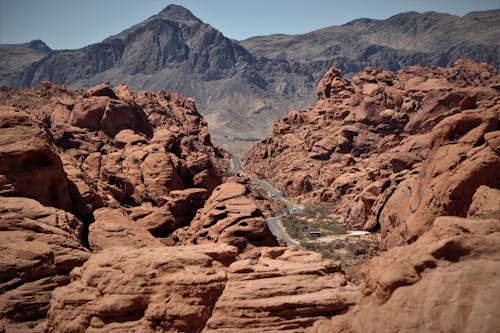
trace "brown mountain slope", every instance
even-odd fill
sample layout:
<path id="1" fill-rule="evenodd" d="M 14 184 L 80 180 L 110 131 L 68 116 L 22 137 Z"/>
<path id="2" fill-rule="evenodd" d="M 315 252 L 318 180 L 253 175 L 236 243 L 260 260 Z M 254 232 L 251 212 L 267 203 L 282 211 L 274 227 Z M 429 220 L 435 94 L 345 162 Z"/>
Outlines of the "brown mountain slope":
<path id="1" fill-rule="evenodd" d="M 338 218 L 353 228 L 372 230 L 381 229 L 383 246 L 390 247 L 412 241 L 429 228 L 435 217 L 442 215 L 466 216 L 476 190 L 482 185 L 496 189 L 500 188 L 499 124 L 500 110 L 500 77 L 492 66 L 459 59 L 452 68 L 432 68 L 408 67 L 394 73 L 371 67 L 349 79 L 343 78 L 337 68 L 329 69 L 317 87 L 318 102 L 308 111 L 292 110 L 286 117 L 275 123 L 272 135 L 258 143 L 244 158 L 246 172 L 268 180 L 285 193 L 297 200 L 332 203 Z"/>
<path id="2" fill-rule="evenodd" d="M 427 66 L 431 64 L 445 66 L 452 63 L 454 59 L 469 53 L 468 57 L 498 66 L 500 58 L 497 51 L 499 44 L 497 36 L 500 30 L 500 24 L 498 18 L 499 10 L 473 12 L 461 17 L 447 14 L 432 12 L 419 13 L 415 12 L 400 13 L 385 20 L 358 19 L 343 25 L 329 27 L 299 35 L 275 35 L 255 37 L 242 41 L 241 45 L 254 55 L 273 59 L 277 58 L 306 63 L 313 61 L 328 61 L 337 60 L 333 64 L 342 70 L 345 76 L 352 76 L 362 68 L 358 62 L 394 70 L 401 66 L 416 64 Z M 346 64 L 341 57 L 351 60 L 353 67 Z"/>

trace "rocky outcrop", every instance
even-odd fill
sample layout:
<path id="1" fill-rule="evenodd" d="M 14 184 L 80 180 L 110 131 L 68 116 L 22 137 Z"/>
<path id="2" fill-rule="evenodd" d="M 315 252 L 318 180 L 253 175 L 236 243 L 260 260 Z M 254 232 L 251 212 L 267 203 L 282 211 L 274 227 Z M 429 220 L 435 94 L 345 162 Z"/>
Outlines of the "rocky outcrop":
<path id="1" fill-rule="evenodd" d="M 69 282 L 69 272 L 75 267 L 82 265 L 90 256 L 89 248 L 95 253 L 111 247 L 124 246 L 139 248 L 164 247 L 150 232 L 165 237 L 177 228 L 188 224 L 216 186 L 220 184 L 225 167 L 222 153 L 212 145 L 206 123 L 197 111 L 193 101 L 176 94 L 161 92 L 156 95 L 144 92 L 135 95 L 125 85 L 114 90 L 105 83 L 83 92 L 68 91 L 65 87 L 45 82 L 39 86 L 23 90 L 1 89 L 0 98 L 5 105 L 0 107 L 0 245 L 4 257 L 1 261 L 0 332 L 29 331 L 36 326 L 38 331 L 42 331 L 52 290 Z M 172 220 L 159 221 L 161 216 L 171 216 Z"/>
<path id="2" fill-rule="evenodd" d="M 241 251 L 248 250 L 256 246 L 277 246 L 278 242 L 269 229 L 265 220 L 265 216 L 262 208 L 258 206 L 257 196 L 253 194 L 251 189 L 246 183 L 230 182 L 226 182 L 215 189 L 203 208 L 199 210 L 194 218 L 188 227 L 178 230 L 170 237 L 170 241 L 183 244 L 225 243 L 235 246 Z"/>
<path id="3" fill-rule="evenodd" d="M 81 245 L 83 224 L 74 216 L 62 210 L 51 207 L 47 207 L 32 199 L 16 197 L 0 197 L 0 249 L 2 256 L 0 263 L 1 278 L 0 283 L 0 330 L 8 332 L 17 332 L 32 328 L 40 321 L 45 319 L 52 290 L 69 282 L 69 273 L 73 268 L 82 264 L 89 258 L 90 252 Z"/>
<path id="4" fill-rule="evenodd" d="M 32 138 L 24 141 L 27 147 L 35 147 L 43 145 L 45 141 L 30 142 L 37 136 L 52 138 L 59 151 L 47 150 L 53 154 L 47 158 L 59 159 L 58 154 L 62 157 L 63 163 L 55 164 L 61 175 L 66 172 L 69 181 L 69 194 L 63 195 L 65 182 L 60 179 L 46 180 L 52 182 L 40 188 L 67 201 L 54 204 L 69 210 L 72 203 L 75 213 L 92 221 L 91 212 L 103 206 L 110 207 L 152 205 L 151 213 L 168 201 L 176 201 L 168 196 L 171 191 L 200 188 L 206 191 L 205 199 L 220 182 L 225 167 L 221 152 L 211 143 L 206 123 L 197 111 L 192 99 L 185 98 L 179 95 L 160 92 L 156 95 L 147 92 L 133 93 L 125 86 L 117 87 L 115 92 L 106 82 L 81 93 L 75 93 L 55 84 L 45 83 L 39 86 L 23 90 L 3 90 L 0 94 L 5 104 L 24 109 L 29 116 L 42 124 L 47 132 L 32 133 L 16 125 L 16 130 L 30 134 Z M 32 190 L 30 195 L 44 202 L 49 202 Z M 186 207 L 186 216 L 192 217 L 195 213 Z M 174 207 L 175 215 L 179 215 L 180 204 Z M 11 193 L 18 195 L 29 192 L 25 190 Z M 5 138 L 12 138 L 11 133 L 4 131 Z M 62 189 L 53 189 L 55 185 Z"/>
<path id="5" fill-rule="evenodd" d="M 67 179 L 63 164 L 49 132 L 26 112 L 7 106 L 0 106 L 0 247 L 2 253 L 0 287 L 0 330 L 9 332 L 22 331 L 33 327 L 45 318 L 52 290 L 69 282 L 68 274 L 75 267 L 80 265 L 88 259 L 90 253 L 84 246 L 84 224 L 70 212 L 74 209 L 70 189 L 71 182 Z"/>
<path id="6" fill-rule="evenodd" d="M 149 232 L 136 223 L 128 216 L 124 210 L 120 209 L 101 208 L 93 212 L 95 220 L 89 227 L 89 243 L 90 247 L 94 253 L 110 247 L 124 246 L 137 247 L 135 248 L 161 246 L 161 242 L 153 237 Z"/>
<path id="7" fill-rule="evenodd" d="M 467 217 L 474 219 L 495 219 L 500 220 L 500 190 L 481 185 L 482 186 L 478 187 L 473 197 L 467 213 Z"/>
<path id="8" fill-rule="evenodd" d="M 296 249 L 274 248 L 260 248 L 245 253 L 245 257 L 237 257 L 238 249 L 228 245 L 203 244 L 205 245 L 135 249 L 124 247 L 107 248 L 95 255 L 81 267 L 71 273 L 71 283 L 54 291 L 47 322 L 48 332 L 84 332 L 90 330 L 100 332 L 115 332 L 130 331 L 153 332 L 159 331 L 208 332 L 217 331 L 228 332 L 239 330 L 246 332 L 273 331 L 301 332 L 319 318 L 344 311 L 355 301 L 355 288 L 346 282 L 337 263 L 322 260 L 318 254 Z"/>
<path id="9" fill-rule="evenodd" d="M 74 270 L 71 274 L 71 284 L 54 292 L 49 313 L 47 326 L 49 332 L 84 332 L 91 330 L 98 332 L 117 332 L 130 331 L 153 332 L 161 331 L 166 332 L 200 332 L 210 316 L 215 303 L 223 291 L 228 277 L 223 267 L 235 259 L 236 249 L 229 246 L 210 246 L 145 248 L 141 249 L 122 247 L 115 247 L 104 250 L 95 255 L 80 268 Z"/>
<path id="10" fill-rule="evenodd" d="M 208 195 L 208 191 L 203 188 L 191 188 L 183 190 L 175 190 L 170 192 L 169 197 L 165 197 L 160 207 L 156 208 L 143 205 L 139 207 L 129 209 L 131 217 L 135 220 L 145 229 L 156 237 L 165 237 L 169 235 L 175 230 L 189 224 L 192 220 L 198 210 L 203 207 Z"/>
<path id="11" fill-rule="evenodd" d="M 497 137 L 500 108 L 498 93 L 500 77 L 492 66 L 462 59 L 450 68 L 431 68 L 409 67 L 395 73 L 371 67 L 349 79 L 342 77 L 338 69 L 332 68 L 319 83 L 317 88 L 318 102 L 307 112 L 293 110 L 274 126 L 273 134 L 259 143 L 247 154 L 244 162 L 246 171 L 268 180 L 289 196 L 306 201 L 333 203 L 337 217 L 351 228 L 370 230 L 381 229 L 383 247 L 389 248 L 415 239 L 428 229 L 436 217 L 442 215 L 466 216 L 476 191 L 482 185 L 496 189 L 500 188 L 499 168 L 500 160 Z"/>
<path id="12" fill-rule="evenodd" d="M 303 332 L 305 328 L 311 326 L 313 322 L 323 317 L 328 317 L 345 311 L 356 301 L 357 293 L 357 288 L 348 283 L 341 272 L 339 263 L 321 260 L 321 256 L 317 253 L 305 251 L 298 248 L 257 248 L 252 251 L 245 253 L 243 258 L 230 265 L 228 269 L 228 281 L 223 293 L 216 304 L 211 317 L 208 321 L 203 332 Z"/>
<path id="13" fill-rule="evenodd" d="M 11 107 L 3 106 L 0 109 L 0 163 L 0 194 L 6 196 L 30 197 L 44 204 L 67 210 L 71 209 L 71 201 L 67 182 L 62 163 L 51 141 L 50 135 L 31 119 L 27 113 Z"/>
<path id="14" fill-rule="evenodd" d="M 403 247 L 397 247 L 371 260 L 364 273 L 363 297 L 358 305 L 350 309 L 347 314 L 318 322 L 308 332 L 471 332 L 488 332 L 497 330 L 500 325 L 500 304 L 497 296 L 500 292 L 500 284 L 497 278 L 497 273 L 500 268 L 500 225 L 498 220 L 471 220 L 454 217 L 441 217 L 436 219 L 433 227 L 413 244 Z"/>

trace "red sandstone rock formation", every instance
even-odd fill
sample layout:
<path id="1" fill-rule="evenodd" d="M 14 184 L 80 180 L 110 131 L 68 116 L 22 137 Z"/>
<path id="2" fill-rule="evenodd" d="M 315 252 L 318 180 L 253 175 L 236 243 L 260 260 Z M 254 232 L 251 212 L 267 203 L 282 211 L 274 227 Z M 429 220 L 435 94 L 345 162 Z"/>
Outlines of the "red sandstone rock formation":
<path id="1" fill-rule="evenodd" d="M 231 182 L 226 182 L 215 189 L 203 208 L 199 210 L 197 214 L 188 227 L 176 230 L 171 239 L 177 243 L 184 244 L 224 243 L 236 246 L 241 251 L 248 250 L 255 246 L 277 246 L 278 243 L 276 239 L 271 233 L 266 223 L 263 210 L 259 207 L 257 202 L 248 185 L 243 183 Z"/>
<path id="2" fill-rule="evenodd" d="M 161 242 L 155 238 L 146 230 L 132 220 L 123 209 L 100 208 L 93 213 L 95 220 L 89 227 L 89 244 L 94 254 L 106 248 L 121 246 L 129 246 L 138 248 L 149 247 L 162 246 Z"/>
<path id="3" fill-rule="evenodd" d="M 210 193 L 221 181 L 225 161 L 221 159 L 222 155 L 211 143 L 206 123 L 197 111 L 193 100 L 179 95 L 162 92 L 155 94 L 144 92 L 134 94 L 125 86 L 116 87 L 116 92 L 107 84 L 102 84 L 81 94 L 50 83 L 46 83 L 39 86 L 22 90 L 1 90 L 0 95 L 3 103 L 23 109 L 34 119 L 42 123 L 60 150 L 66 172 L 71 182 L 70 189 L 77 212 L 85 216 L 101 206 L 135 206 L 151 202 L 157 208 L 172 191 L 194 187 L 206 189 Z M 30 146 L 36 147 L 35 143 L 27 141 Z M 38 133 L 29 133 L 33 138 Z M 60 180 L 54 183 L 64 184 Z"/>
<path id="4" fill-rule="evenodd" d="M 16 196 L 33 198 L 44 204 L 67 210 L 70 210 L 72 206 L 62 162 L 57 153 L 49 135 L 44 129 L 31 119 L 27 113 L 11 107 L 1 106 L 0 113 L 0 194 L 6 196 Z"/>
<path id="5" fill-rule="evenodd" d="M 499 327 L 498 299 L 499 223 L 499 77 L 491 67 L 461 60 L 452 69 L 411 67 L 394 73 L 371 68 L 349 80 L 342 77 L 333 67 L 318 86 L 318 103 L 308 112 L 293 111 L 275 126 L 274 136 L 260 143 L 247 157 L 246 170 L 266 176 L 294 197 L 337 203 L 337 214 L 353 227 L 381 228 L 384 244 L 392 250 L 371 261 L 363 271 L 364 283 L 361 289 L 352 285 L 342 272 L 340 263 L 322 260 L 319 254 L 295 248 L 261 246 L 278 244 L 265 224 L 266 210 L 262 196 L 245 181 L 236 177 L 219 186 L 224 162 L 218 150 L 211 144 L 207 127 L 192 101 L 176 94 L 132 93 L 125 85 L 113 89 L 105 83 L 80 94 L 50 83 L 20 91 L 0 89 L 0 97 L 7 106 L 0 107 L 0 245 L 4 260 L 0 260 L 0 331 L 43 331 L 47 332 L 200 331 L 208 332 L 319 331 L 492 331 Z M 473 221 L 454 217 L 435 217 L 450 214 L 470 217 Z"/>
<path id="6" fill-rule="evenodd" d="M 215 306 L 211 317 L 208 321 L 203 332 L 302 332 L 318 319 L 346 311 L 356 300 L 358 294 L 357 288 L 346 281 L 345 276 L 341 272 L 339 263 L 321 260 L 321 256 L 317 253 L 302 250 L 298 248 L 258 248 L 243 254 L 241 259 L 230 265 L 228 269 L 228 281 L 222 294 Z"/>
<path id="7" fill-rule="evenodd" d="M 383 246 L 389 248 L 415 239 L 428 229 L 436 217 L 442 215 L 466 216 L 476 191 L 482 185 L 496 189 L 500 188 L 499 126 L 500 110 L 500 77 L 492 66 L 459 59 L 452 68 L 431 68 L 409 67 L 394 73 L 370 67 L 350 79 L 343 78 L 337 68 L 332 68 L 318 84 L 318 102 L 308 111 L 292 111 L 274 126 L 273 134 L 256 145 L 245 157 L 245 171 L 268 180 L 289 196 L 306 201 L 320 201 L 334 204 L 338 217 L 352 228 L 371 230 L 381 229 Z M 500 201 L 497 192 L 495 201 Z"/>
<path id="8" fill-rule="evenodd" d="M 227 277 L 223 267 L 235 259 L 236 250 L 233 246 L 208 246 L 143 248 L 112 247 L 92 256 L 83 266 L 74 270 L 70 276 L 73 283 L 54 291 L 48 316 L 48 332 L 84 332 L 91 330 L 98 332 L 128 332 L 132 331 L 149 332 L 199 332 L 212 312 L 213 306 L 224 289 Z"/>
<path id="9" fill-rule="evenodd" d="M 124 85 L 115 91 L 106 83 L 82 93 L 68 91 L 64 87 L 48 83 L 22 90 L 0 89 L 0 99 L 4 105 L 0 107 L 0 245 L 3 255 L 1 263 L 0 331 L 16 331 L 29 330 L 44 319 L 52 290 L 69 282 L 68 275 L 71 269 L 84 263 L 91 253 L 84 245 L 96 252 L 113 246 L 154 247 L 164 246 L 147 231 L 165 236 L 180 226 L 188 224 L 214 188 L 220 183 L 225 161 L 217 148 L 212 145 L 205 121 L 197 112 L 193 101 L 176 94 L 131 93 Z M 174 223 L 165 228 L 156 219 L 163 215 L 173 216 Z"/>
<path id="10" fill-rule="evenodd" d="M 290 332 L 301 332 L 319 318 L 343 311 L 354 302 L 355 288 L 346 282 L 337 263 L 322 261 L 319 254 L 296 249 L 274 248 L 259 248 L 245 253 L 245 257 L 237 257 L 238 248 L 220 244 L 203 244 L 205 245 L 137 249 L 128 247 L 117 247 L 106 249 L 94 255 L 82 266 L 71 273 L 71 284 L 54 291 L 47 322 L 48 332 L 85 332 L 89 330 L 100 332 L 140 331 L 145 332 L 210 332 L 214 331 L 229 332 L 239 331 L 247 332 L 284 330 Z"/>

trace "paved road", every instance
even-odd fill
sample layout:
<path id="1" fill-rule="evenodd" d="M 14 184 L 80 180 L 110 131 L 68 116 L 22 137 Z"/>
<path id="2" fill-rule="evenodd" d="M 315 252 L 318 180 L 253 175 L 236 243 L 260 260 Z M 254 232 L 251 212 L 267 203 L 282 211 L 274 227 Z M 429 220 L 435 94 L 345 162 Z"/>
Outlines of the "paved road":
<path id="1" fill-rule="evenodd" d="M 286 243 L 289 246 L 300 246 L 300 245 L 290 238 L 287 233 L 283 230 L 279 224 L 279 221 L 283 215 L 269 219 L 266 221 L 268 225 L 269 228 L 274 236 L 282 238 Z"/>
<path id="2" fill-rule="evenodd" d="M 282 194 L 266 181 L 255 178 L 250 178 L 251 181 L 258 184 L 272 196 L 276 199 L 284 202 L 290 214 L 295 214 L 301 210 L 300 207 L 295 205 L 281 195 Z M 292 240 L 282 228 L 279 224 L 279 220 L 285 215 L 281 215 L 267 220 L 267 224 L 273 235 L 281 238 L 285 241 L 287 245 L 292 246 L 298 246 L 299 244 Z M 240 171 L 242 167 L 242 164 L 240 159 L 236 157 L 231 157 L 231 172 L 236 173 Z"/>
<path id="3" fill-rule="evenodd" d="M 294 214 L 300 211 L 301 209 L 300 207 L 292 203 L 287 199 L 282 196 L 280 192 L 267 182 L 266 181 L 255 178 L 250 178 L 251 180 L 252 181 L 258 184 L 272 196 L 279 200 L 280 200 L 284 202 L 290 214 Z"/>
<path id="4" fill-rule="evenodd" d="M 232 156 L 230 160 L 231 166 L 231 172 L 233 173 L 237 173 L 240 169 L 241 171 L 242 165 L 241 160 L 237 157 Z"/>

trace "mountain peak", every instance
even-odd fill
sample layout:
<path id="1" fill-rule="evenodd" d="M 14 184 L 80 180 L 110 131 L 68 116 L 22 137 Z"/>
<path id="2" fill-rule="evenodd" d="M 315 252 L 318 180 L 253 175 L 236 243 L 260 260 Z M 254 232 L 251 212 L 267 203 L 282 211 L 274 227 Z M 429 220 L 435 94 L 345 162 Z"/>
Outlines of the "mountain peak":
<path id="1" fill-rule="evenodd" d="M 200 22 L 200 20 L 196 17 L 187 9 L 186 8 L 179 5 L 178 5 L 173 4 L 169 5 L 158 14 L 158 16 L 175 21 L 193 21 Z"/>
<path id="2" fill-rule="evenodd" d="M 26 42 L 26 46 L 32 49 L 48 54 L 52 53 L 53 51 L 46 43 L 39 39 L 35 40 L 33 40 L 27 43 Z"/>
<path id="3" fill-rule="evenodd" d="M 12 44 L 10 45 L 27 48 L 41 52 L 47 54 L 51 54 L 53 51 L 46 43 L 39 39 L 35 40 L 33 40 L 29 42 L 25 43 L 17 44 Z"/>

